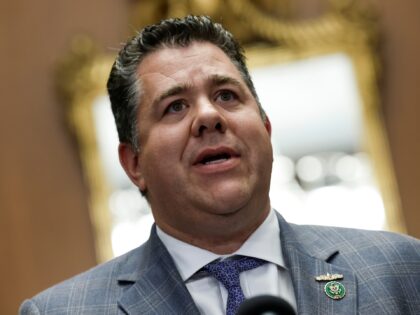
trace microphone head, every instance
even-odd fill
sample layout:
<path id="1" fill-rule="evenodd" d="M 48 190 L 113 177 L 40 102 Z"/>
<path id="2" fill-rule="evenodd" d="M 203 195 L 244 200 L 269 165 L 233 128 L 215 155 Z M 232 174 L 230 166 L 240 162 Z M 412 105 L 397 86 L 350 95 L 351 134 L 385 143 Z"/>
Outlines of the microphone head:
<path id="1" fill-rule="evenodd" d="M 268 295 L 261 295 L 259 296 L 251 297 L 243 302 L 240 306 L 238 310 L 237 315 L 296 315 L 295 311 L 289 303 L 280 297 Z"/>

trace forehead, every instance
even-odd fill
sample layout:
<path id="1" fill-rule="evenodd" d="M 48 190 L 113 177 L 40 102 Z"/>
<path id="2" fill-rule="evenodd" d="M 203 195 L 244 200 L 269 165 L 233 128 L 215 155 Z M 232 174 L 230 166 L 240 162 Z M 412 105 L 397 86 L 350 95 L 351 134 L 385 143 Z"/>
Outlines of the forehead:
<path id="1" fill-rule="evenodd" d="M 164 47 L 148 55 L 143 59 L 138 68 L 138 75 L 142 85 L 143 92 L 148 93 L 160 90 L 164 90 L 174 84 L 187 83 L 192 86 L 201 82 L 201 81 L 214 75 L 220 75 L 234 78 L 244 84 L 243 80 L 239 71 L 226 54 L 219 48 L 213 44 L 206 42 L 194 42 L 186 47 Z"/>

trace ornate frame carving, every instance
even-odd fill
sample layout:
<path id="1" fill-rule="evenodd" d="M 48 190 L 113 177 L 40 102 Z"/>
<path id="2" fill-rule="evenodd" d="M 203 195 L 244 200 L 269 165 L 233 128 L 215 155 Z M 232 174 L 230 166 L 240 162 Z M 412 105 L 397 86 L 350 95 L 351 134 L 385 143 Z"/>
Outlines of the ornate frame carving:
<path id="1" fill-rule="evenodd" d="M 94 122 L 92 104 L 97 97 L 106 93 L 106 82 L 114 59 L 99 52 L 90 39 L 84 36 L 79 36 L 73 40 L 70 54 L 59 66 L 57 70 L 57 88 L 66 106 L 67 119 L 71 131 L 76 137 L 84 175 L 89 189 L 89 200 L 90 216 L 93 228 L 97 260 L 102 263 L 112 257 L 112 251 L 110 238 L 111 222 L 108 203 L 110 188 L 106 180 L 98 149 L 98 145 L 94 128 Z"/>

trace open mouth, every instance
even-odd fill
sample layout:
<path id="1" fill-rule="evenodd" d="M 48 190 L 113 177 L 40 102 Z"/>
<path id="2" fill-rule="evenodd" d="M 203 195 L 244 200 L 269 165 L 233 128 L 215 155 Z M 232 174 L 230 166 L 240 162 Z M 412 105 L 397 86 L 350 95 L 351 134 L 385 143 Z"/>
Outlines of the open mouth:
<path id="1" fill-rule="evenodd" d="M 226 148 L 218 147 L 220 148 L 210 148 L 202 151 L 197 157 L 194 164 L 197 165 L 206 165 L 219 164 L 227 161 L 231 159 L 239 156 L 235 151 L 229 148 L 224 147 Z"/>
<path id="2" fill-rule="evenodd" d="M 219 153 L 221 154 L 209 155 L 208 155 L 204 157 L 199 162 L 199 164 L 207 165 L 212 164 L 222 163 L 222 162 L 226 161 L 231 158 L 231 155 L 228 153 Z"/>

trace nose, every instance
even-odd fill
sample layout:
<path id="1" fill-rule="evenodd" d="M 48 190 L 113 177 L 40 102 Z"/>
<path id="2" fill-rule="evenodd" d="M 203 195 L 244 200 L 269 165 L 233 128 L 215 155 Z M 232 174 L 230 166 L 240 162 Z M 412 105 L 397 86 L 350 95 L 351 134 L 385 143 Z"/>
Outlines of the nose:
<path id="1" fill-rule="evenodd" d="M 217 132 L 224 133 L 227 127 L 227 123 L 225 118 L 218 107 L 213 104 L 208 99 L 202 100 L 198 101 L 196 105 L 196 111 L 193 123 L 192 124 L 192 132 L 193 136 L 198 137 L 203 136 L 204 133 Z"/>

